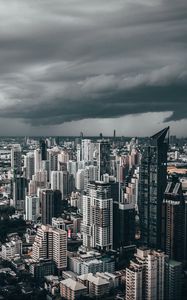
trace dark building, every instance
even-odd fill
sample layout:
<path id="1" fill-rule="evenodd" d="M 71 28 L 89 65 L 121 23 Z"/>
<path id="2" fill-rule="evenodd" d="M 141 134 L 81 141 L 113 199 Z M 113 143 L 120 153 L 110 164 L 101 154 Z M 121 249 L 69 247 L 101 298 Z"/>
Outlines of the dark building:
<path id="1" fill-rule="evenodd" d="M 139 197 L 138 201 L 139 207 L 139 212 L 141 231 L 141 243 L 146 246 L 151 247 L 158 249 L 161 247 L 161 242 L 162 204 L 167 182 L 167 160 L 168 140 L 166 140 L 166 136 L 169 130 L 169 126 L 154 135 L 150 139 L 148 145 L 145 146 L 143 150 L 141 163 L 140 168 L 139 193 Z"/>
<path id="2" fill-rule="evenodd" d="M 27 194 L 28 183 L 26 178 L 22 176 L 18 175 L 15 175 L 12 181 L 12 190 L 13 200 L 13 204 L 16 209 L 24 209 L 25 199 L 25 198 Z"/>
<path id="3" fill-rule="evenodd" d="M 110 174 L 110 142 L 108 141 L 101 141 L 98 143 L 99 149 L 98 163 L 99 167 L 99 178 L 102 179 L 102 175 L 106 174 Z"/>
<path id="4" fill-rule="evenodd" d="M 134 243 L 135 235 L 135 208 L 134 204 L 129 202 L 127 198 L 125 196 L 124 190 L 120 189 L 118 181 L 117 182 L 111 183 L 111 193 L 113 200 L 113 249 L 117 250 L 121 250 L 125 247 L 133 244 Z M 119 188 L 121 193 L 121 197 L 119 199 Z"/>
<path id="5" fill-rule="evenodd" d="M 182 289 L 182 264 L 183 263 L 172 260 L 170 260 L 166 262 L 165 267 L 165 295 L 164 299 L 173 300 L 177 300 L 182 299 L 181 295 Z"/>
<path id="6" fill-rule="evenodd" d="M 184 241 L 185 219 L 185 205 L 183 193 L 182 188 L 182 183 L 178 182 L 176 178 L 173 178 L 173 180 L 167 184 L 166 190 L 165 190 L 162 208 L 162 232 L 163 230 L 162 239 L 162 248 L 169 257 L 170 259 L 180 261 L 184 260 Z"/>
<path id="7" fill-rule="evenodd" d="M 47 145 L 45 140 L 43 139 L 41 139 L 39 145 L 40 143 L 41 156 L 41 160 L 47 160 Z"/>
<path id="8" fill-rule="evenodd" d="M 54 195 L 54 191 L 50 189 L 42 189 L 40 195 L 41 206 L 42 224 L 46 225 L 47 224 L 52 224 L 52 217 L 56 216 L 55 215 L 55 204 Z"/>
<path id="9" fill-rule="evenodd" d="M 55 190 L 53 191 L 54 195 L 54 217 L 57 217 L 61 216 L 62 208 L 62 194 L 60 190 Z"/>
<path id="10" fill-rule="evenodd" d="M 55 275 L 55 265 L 54 261 L 53 261 L 49 259 L 41 259 L 40 261 L 31 263 L 30 267 L 29 265 L 29 270 L 32 275 L 34 278 L 34 279 L 39 281 L 44 279 L 45 276 L 51 275 Z"/>

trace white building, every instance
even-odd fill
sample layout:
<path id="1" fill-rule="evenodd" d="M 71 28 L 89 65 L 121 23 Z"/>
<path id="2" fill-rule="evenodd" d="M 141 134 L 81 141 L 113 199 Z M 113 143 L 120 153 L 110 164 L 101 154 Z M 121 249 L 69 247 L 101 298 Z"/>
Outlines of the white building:
<path id="1" fill-rule="evenodd" d="M 33 195 L 29 196 L 26 196 L 25 203 L 25 219 L 27 220 L 36 222 L 38 217 L 39 217 L 40 213 L 40 204 L 39 197 L 35 196 L 31 196 Z"/>
<path id="2" fill-rule="evenodd" d="M 106 183 L 97 181 L 89 184 L 88 189 L 87 195 L 83 195 L 83 222 L 82 226 L 83 232 L 83 244 L 87 249 L 96 248 L 106 250 L 112 249 L 113 243 L 113 200 L 111 197 L 111 185 Z"/>
<path id="3" fill-rule="evenodd" d="M 19 239 L 15 239 L 17 240 L 13 240 L 2 245 L 2 259 L 7 260 L 14 258 L 16 255 L 21 256 L 22 254 L 22 241 Z"/>
<path id="4" fill-rule="evenodd" d="M 36 261 L 42 258 L 45 259 L 53 259 L 59 272 L 66 268 L 67 266 L 67 235 L 66 231 L 47 225 L 42 225 L 39 229 L 38 227 L 36 238 L 35 236 L 35 241 L 33 245 L 33 259 Z"/>
<path id="5" fill-rule="evenodd" d="M 34 175 L 35 170 L 35 166 L 34 153 L 32 152 L 28 152 L 25 157 L 25 163 L 26 173 L 26 177 L 29 181 L 30 180 L 32 179 L 32 175 Z"/>
<path id="6" fill-rule="evenodd" d="M 68 173 L 65 171 L 52 171 L 51 174 L 51 189 L 54 190 L 60 190 L 62 194 L 62 198 L 63 200 L 66 196 L 67 198 L 68 190 Z"/>
<path id="7" fill-rule="evenodd" d="M 130 266 L 126 270 L 126 300 L 137 300 L 141 299 L 146 300 L 164 300 L 164 283 L 165 263 L 167 256 L 163 252 L 142 248 L 138 248 L 135 257 L 136 259 L 130 262 Z"/>

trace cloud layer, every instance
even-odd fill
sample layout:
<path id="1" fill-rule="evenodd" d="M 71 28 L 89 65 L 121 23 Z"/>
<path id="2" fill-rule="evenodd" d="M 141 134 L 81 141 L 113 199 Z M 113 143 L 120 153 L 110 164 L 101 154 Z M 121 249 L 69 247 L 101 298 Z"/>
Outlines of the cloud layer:
<path id="1" fill-rule="evenodd" d="M 152 112 L 173 112 L 166 121 L 186 119 L 187 100 L 187 0 L 93 0 L 40 0 L 36 1 L 24 0 L 1 0 L 0 5 L 0 118 L 21 119 L 25 122 L 35 126 L 44 125 L 54 125 L 72 121 L 93 118 L 115 118 L 131 114 L 136 114 Z"/>

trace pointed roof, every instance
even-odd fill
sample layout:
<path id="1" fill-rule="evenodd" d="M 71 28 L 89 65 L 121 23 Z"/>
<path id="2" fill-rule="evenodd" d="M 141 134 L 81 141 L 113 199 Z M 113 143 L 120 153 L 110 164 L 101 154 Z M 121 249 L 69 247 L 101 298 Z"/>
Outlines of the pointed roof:
<path id="1" fill-rule="evenodd" d="M 154 135 L 150 137 L 150 139 L 158 142 L 164 142 L 164 140 L 168 131 L 169 131 L 169 126 L 165 128 L 155 134 Z"/>

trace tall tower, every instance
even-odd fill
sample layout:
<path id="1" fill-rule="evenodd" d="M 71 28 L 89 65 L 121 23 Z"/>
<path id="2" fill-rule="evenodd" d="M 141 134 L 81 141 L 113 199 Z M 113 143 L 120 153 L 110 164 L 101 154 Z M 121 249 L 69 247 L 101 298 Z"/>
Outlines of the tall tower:
<path id="1" fill-rule="evenodd" d="M 20 144 L 17 144 L 13 145 L 13 146 L 11 150 L 11 166 L 12 170 L 14 170 L 16 174 L 21 174 L 22 168 L 21 152 L 21 148 Z"/>
<path id="2" fill-rule="evenodd" d="M 185 254 L 184 250 L 185 218 L 185 205 L 183 193 L 182 188 L 182 183 L 173 178 L 173 180 L 168 183 L 165 192 L 163 202 L 162 216 L 163 220 L 163 235 L 162 247 L 165 252 L 170 258 L 170 259 L 180 261 L 184 260 L 184 256 Z"/>
<path id="3" fill-rule="evenodd" d="M 98 158 L 99 176 L 100 180 L 102 179 L 102 175 L 107 174 L 105 173 L 110 174 L 110 143 L 111 142 L 102 140 L 98 144 Z"/>
<path id="4" fill-rule="evenodd" d="M 40 144 L 41 156 L 41 160 L 47 160 L 47 145 L 45 140 L 43 139 L 41 139 L 39 143 Z"/>
<path id="5" fill-rule="evenodd" d="M 113 248 L 113 200 L 111 197 L 111 187 L 109 183 L 99 182 L 91 182 L 88 186 L 88 190 L 87 195 L 83 195 L 83 244 L 87 249 L 96 248 L 100 250 L 108 250 Z"/>
<path id="6" fill-rule="evenodd" d="M 32 179 L 32 175 L 34 175 L 35 170 L 35 166 L 34 153 L 32 152 L 28 152 L 25 157 L 25 161 L 26 173 L 26 177 L 29 181 L 30 180 Z"/>
<path id="7" fill-rule="evenodd" d="M 47 224 L 52 224 L 52 217 L 56 216 L 55 215 L 54 202 L 54 192 L 52 190 L 48 189 L 44 189 L 42 190 L 41 191 L 41 208 L 42 220 L 42 224 L 46 225 Z"/>
<path id="8" fill-rule="evenodd" d="M 154 135 L 150 138 L 149 143 L 143 150 L 141 163 L 140 170 L 139 193 L 139 207 L 141 230 L 141 240 L 144 245 L 158 249 L 161 247 L 161 226 L 162 204 L 164 193 L 166 187 L 167 181 L 167 157 L 168 143 L 165 139 L 169 129 L 169 126 Z"/>

